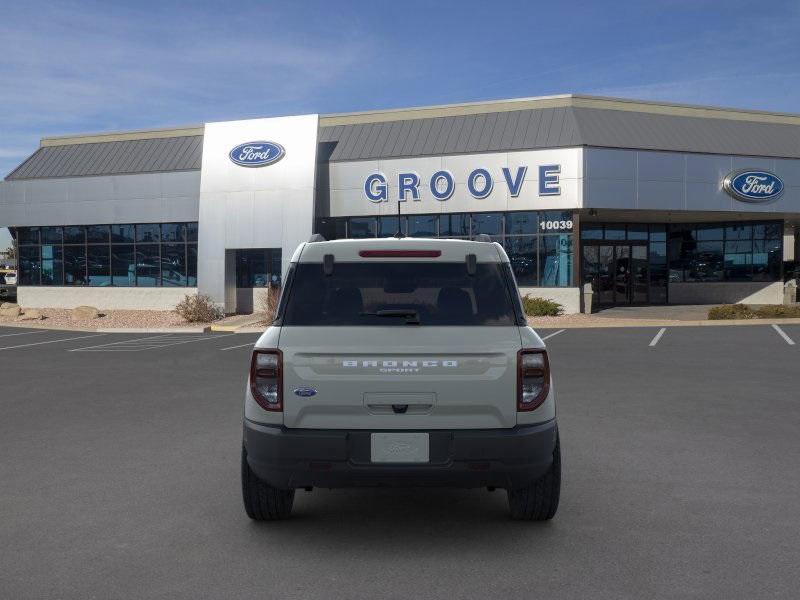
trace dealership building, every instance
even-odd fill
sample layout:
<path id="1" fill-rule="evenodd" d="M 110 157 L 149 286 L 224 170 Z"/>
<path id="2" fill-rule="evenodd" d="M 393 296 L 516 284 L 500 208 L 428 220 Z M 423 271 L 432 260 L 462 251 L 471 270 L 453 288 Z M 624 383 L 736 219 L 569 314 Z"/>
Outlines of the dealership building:
<path id="1" fill-rule="evenodd" d="M 251 312 L 261 288 L 280 284 L 295 248 L 316 232 L 330 239 L 392 236 L 470 238 L 485 233 L 505 247 L 523 293 L 557 300 L 571 313 L 581 310 L 583 284 L 592 284 L 595 305 L 730 303 L 782 304 L 784 280 L 794 267 L 800 221 L 800 115 L 572 95 L 547 97 L 330 115 L 306 115 L 210 123 L 194 127 L 42 138 L 40 147 L 0 183 L 0 226 L 10 227 L 19 255 L 18 302 L 27 307 L 71 307 L 88 304 L 107 309 L 170 309 L 189 292 L 207 294 L 228 312 Z"/>

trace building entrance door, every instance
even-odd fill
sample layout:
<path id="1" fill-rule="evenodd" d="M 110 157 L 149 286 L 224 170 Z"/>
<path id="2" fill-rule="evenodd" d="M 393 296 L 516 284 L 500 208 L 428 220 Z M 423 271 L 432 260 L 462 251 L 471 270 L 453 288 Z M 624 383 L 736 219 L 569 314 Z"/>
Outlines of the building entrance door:
<path id="1" fill-rule="evenodd" d="M 597 304 L 602 306 L 647 303 L 649 298 L 648 269 L 648 249 L 646 245 L 627 242 L 620 243 L 585 243 L 583 250 L 583 280 L 592 284 Z"/>

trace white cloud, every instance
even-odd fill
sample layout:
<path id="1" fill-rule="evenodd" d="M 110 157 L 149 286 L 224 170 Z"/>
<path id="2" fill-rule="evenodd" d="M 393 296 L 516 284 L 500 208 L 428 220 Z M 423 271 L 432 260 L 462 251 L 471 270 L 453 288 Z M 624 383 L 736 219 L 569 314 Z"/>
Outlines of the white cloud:
<path id="1" fill-rule="evenodd" d="M 267 5 L 256 5 L 256 10 L 221 19 L 198 4 L 185 5 L 179 10 L 168 11 L 155 7 L 101 5 L 20 3 L 6 7 L 0 25 L 0 136 L 0 173 L 6 173 L 36 148 L 40 135 L 198 123 L 214 119 L 283 114 L 318 97 L 369 55 L 370 36 L 345 21 L 325 28 L 317 35 L 298 35 L 286 24 L 287 16 Z M 309 25 L 314 27 L 314 16 L 309 14 Z"/>

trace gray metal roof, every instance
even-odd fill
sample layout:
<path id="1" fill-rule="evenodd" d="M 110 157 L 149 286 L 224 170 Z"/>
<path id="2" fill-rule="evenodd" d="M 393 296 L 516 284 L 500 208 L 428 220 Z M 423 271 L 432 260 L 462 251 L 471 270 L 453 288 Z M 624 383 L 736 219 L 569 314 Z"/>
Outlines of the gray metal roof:
<path id="1" fill-rule="evenodd" d="M 80 143 L 41 147 L 24 162 L 7 176 L 8 180 L 30 179 L 156 172 L 199 170 L 201 166 L 203 135 L 186 136 L 90 143 Z"/>
<path id="2" fill-rule="evenodd" d="M 537 109 L 383 122 L 323 127 L 320 131 L 320 142 L 337 142 L 330 159 L 335 161 L 413 156 L 577 146 L 582 144 L 572 109 L 563 107 Z"/>
<path id="3" fill-rule="evenodd" d="M 786 123 L 770 123 L 736 119 L 692 117 L 641 112 L 585 108 L 573 108 L 582 145 L 622 148 L 752 156 L 800 158 L 800 126 Z"/>
<path id="4" fill-rule="evenodd" d="M 319 140 L 327 145 L 323 155 L 338 161 L 584 146 L 771 157 L 800 158 L 800 116 L 765 112 L 690 106 L 585 96 L 554 96 L 538 98 L 321 116 Z M 201 164 L 203 129 L 198 127 L 43 139 L 42 146 L 6 179 L 26 179 L 169 171 L 200 170 Z"/>
<path id="5" fill-rule="evenodd" d="M 575 107 L 550 107 L 515 111 L 345 125 L 320 128 L 320 142 L 336 142 L 329 160 L 336 161 L 482 152 L 585 146 L 704 153 L 795 158 L 800 158 L 800 126 L 786 123 L 771 123 L 713 117 L 694 117 L 627 110 Z"/>

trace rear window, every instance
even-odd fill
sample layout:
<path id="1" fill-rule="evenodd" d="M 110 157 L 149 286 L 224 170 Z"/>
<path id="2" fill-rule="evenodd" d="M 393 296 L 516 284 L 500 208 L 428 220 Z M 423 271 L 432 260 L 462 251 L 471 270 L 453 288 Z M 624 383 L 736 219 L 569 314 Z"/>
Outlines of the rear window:
<path id="1" fill-rule="evenodd" d="M 411 325 L 434 326 L 460 325 L 507 326 L 517 324 L 507 280 L 499 263 L 479 263 L 473 276 L 468 275 L 465 263 L 433 262 L 429 263 L 372 262 L 368 263 L 335 263 L 332 275 L 324 276 L 322 264 L 302 263 L 295 265 L 284 306 L 279 316 L 282 325 L 312 326 L 341 325 L 404 326 Z"/>

